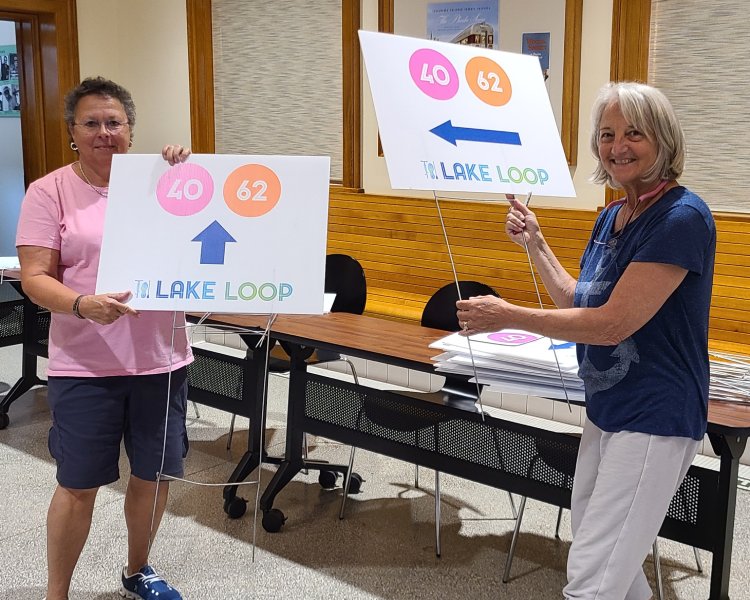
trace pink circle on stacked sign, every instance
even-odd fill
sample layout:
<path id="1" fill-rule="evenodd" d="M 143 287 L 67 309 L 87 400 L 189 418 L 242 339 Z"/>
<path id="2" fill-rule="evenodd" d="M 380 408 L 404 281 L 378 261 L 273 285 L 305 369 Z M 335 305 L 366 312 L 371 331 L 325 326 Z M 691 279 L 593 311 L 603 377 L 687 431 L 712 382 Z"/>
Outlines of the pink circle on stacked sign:
<path id="1" fill-rule="evenodd" d="M 522 345 L 541 339 L 542 336 L 525 332 L 508 332 L 503 331 L 492 333 L 487 336 L 489 340 L 505 345 Z"/>

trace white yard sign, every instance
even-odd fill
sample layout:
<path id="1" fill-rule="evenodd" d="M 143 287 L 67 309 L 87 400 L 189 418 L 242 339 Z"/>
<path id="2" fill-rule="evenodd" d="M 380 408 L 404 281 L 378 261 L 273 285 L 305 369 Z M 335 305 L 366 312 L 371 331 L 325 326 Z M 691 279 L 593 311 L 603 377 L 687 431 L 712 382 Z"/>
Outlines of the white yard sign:
<path id="1" fill-rule="evenodd" d="M 360 30 L 359 34 L 392 188 L 432 190 L 527 194 L 571 197 L 575 192 L 537 57 Z"/>
<path id="2" fill-rule="evenodd" d="M 192 155 L 187 162 L 171 167 L 159 155 L 114 155 L 96 293 L 132 291 L 131 307 L 142 310 L 186 310 L 200 312 L 314 314 L 323 312 L 323 300 L 330 162 L 329 157 L 243 156 L 237 155 Z"/>

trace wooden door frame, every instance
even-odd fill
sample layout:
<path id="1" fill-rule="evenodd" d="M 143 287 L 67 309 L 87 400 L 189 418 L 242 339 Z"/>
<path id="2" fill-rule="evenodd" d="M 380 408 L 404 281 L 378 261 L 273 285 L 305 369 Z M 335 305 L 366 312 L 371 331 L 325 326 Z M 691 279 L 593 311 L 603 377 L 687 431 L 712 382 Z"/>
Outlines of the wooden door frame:
<path id="1" fill-rule="evenodd" d="M 651 0 L 613 0 L 610 76 L 610 81 L 633 81 L 648 82 L 648 62 L 650 38 Z M 622 191 L 606 187 L 605 200 L 607 204 L 622 196 Z"/>
<path id="2" fill-rule="evenodd" d="M 75 156 L 70 149 L 68 135 L 63 116 L 63 102 L 65 93 L 80 81 L 76 5 L 75 0 L 0 0 L 0 19 L 16 21 L 17 42 L 21 72 L 21 122 L 24 153 L 24 173 L 26 184 L 71 161 Z"/>

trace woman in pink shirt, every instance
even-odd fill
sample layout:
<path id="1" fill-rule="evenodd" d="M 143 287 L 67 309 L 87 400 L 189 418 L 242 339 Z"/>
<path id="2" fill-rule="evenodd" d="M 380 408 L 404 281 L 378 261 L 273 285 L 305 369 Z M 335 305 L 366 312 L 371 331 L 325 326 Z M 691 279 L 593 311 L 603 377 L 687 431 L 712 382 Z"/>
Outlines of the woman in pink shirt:
<path id="1" fill-rule="evenodd" d="M 98 488 L 120 479 L 118 467 L 120 444 L 123 439 L 131 469 L 124 506 L 128 535 L 127 566 L 123 569 L 121 595 L 127 598 L 172 600 L 183 597 L 148 566 L 148 552 L 166 505 L 168 482 L 156 482 L 158 473 L 181 477 L 188 445 L 185 427 L 186 367 L 192 358 L 184 327 L 184 314 L 161 312 L 138 312 L 128 306 L 129 292 L 94 294 L 102 239 L 112 155 L 127 152 L 132 143 L 136 107 L 129 92 L 113 82 L 100 77 L 86 79 L 65 97 L 65 119 L 72 147 L 79 159 L 30 184 L 22 206 L 16 238 L 24 291 L 36 303 L 53 312 L 49 338 L 48 396 L 52 419 L 48 445 L 57 465 L 57 487 L 50 503 L 47 522 L 47 551 L 48 569 L 47 600 L 67 600 L 73 573 L 87 538 Z M 191 150 L 178 145 L 166 145 L 161 153 L 170 165 L 187 160 Z"/>

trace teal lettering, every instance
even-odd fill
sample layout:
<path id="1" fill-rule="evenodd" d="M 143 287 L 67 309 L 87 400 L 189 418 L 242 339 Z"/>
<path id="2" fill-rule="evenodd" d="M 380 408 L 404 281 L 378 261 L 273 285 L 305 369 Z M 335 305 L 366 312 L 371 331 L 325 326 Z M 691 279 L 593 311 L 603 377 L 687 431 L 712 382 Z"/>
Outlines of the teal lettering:
<path id="1" fill-rule="evenodd" d="M 234 296 L 230 294 L 231 283 L 230 282 L 226 282 L 225 289 L 225 299 L 228 300 L 237 300 L 237 296 Z"/>
<path id="2" fill-rule="evenodd" d="M 171 286 L 170 293 L 170 298 L 178 298 L 182 299 L 184 296 L 184 285 L 182 281 L 174 281 Z"/>
<path id="3" fill-rule="evenodd" d="M 455 179 L 455 177 L 447 174 L 444 163 L 441 161 L 440 163 L 442 172 L 444 179 L 451 180 Z"/>
<path id="4" fill-rule="evenodd" d="M 500 166 L 497 166 L 496 168 L 500 182 L 507 183 L 509 183 L 509 180 L 504 177 L 502 172 Z"/>
<path id="5" fill-rule="evenodd" d="M 536 171 L 530 168 L 526 168 L 523 172 L 523 176 L 526 181 L 530 184 L 535 184 L 538 182 L 539 178 Z"/>
<path id="6" fill-rule="evenodd" d="M 203 284 L 201 297 L 204 299 L 208 299 L 212 300 L 215 299 L 215 295 L 214 288 L 216 282 L 212 281 L 204 281 Z"/>
<path id="7" fill-rule="evenodd" d="M 169 298 L 169 295 L 161 292 L 161 280 L 157 280 L 156 297 L 157 298 Z"/>
<path id="8" fill-rule="evenodd" d="M 283 299 L 288 297 L 292 295 L 293 291 L 293 285 L 286 283 L 280 283 L 279 288 L 279 300 L 283 302 Z"/>
<path id="9" fill-rule="evenodd" d="M 250 300 L 254 299 L 257 293 L 257 289 L 255 285 L 249 282 L 244 282 L 246 283 L 241 284 L 238 290 L 238 294 L 241 299 L 246 300 Z M 248 294 L 244 293 L 246 288 L 251 288 L 251 292 Z"/>
<path id="10" fill-rule="evenodd" d="M 263 283 L 258 290 L 259 297 L 265 301 L 269 301 L 275 298 L 277 293 L 276 286 L 271 283 Z M 268 289 L 272 290 L 270 296 L 264 295 L 264 290 L 268 290 Z"/>
<path id="11" fill-rule="evenodd" d="M 197 288 L 200 282 L 199 280 L 192 282 L 188 280 L 187 285 L 185 292 L 185 298 L 188 299 L 192 298 L 195 299 L 199 299 L 199 294 L 198 296 Z"/>
<path id="12" fill-rule="evenodd" d="M 489 175 L 488 169 L 488 165 L 484 164 L 480 164 L 482 165 L 479 165 L 479 169 L 481 177 L 481 180 L 487 182 L 491 182 L 492 180 L 490 176 Z"/>

